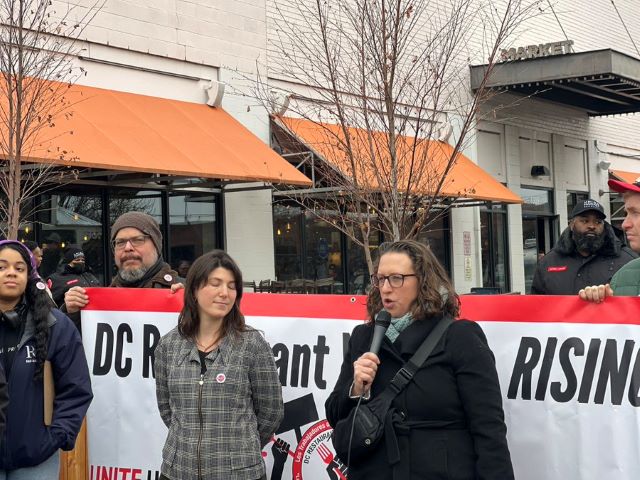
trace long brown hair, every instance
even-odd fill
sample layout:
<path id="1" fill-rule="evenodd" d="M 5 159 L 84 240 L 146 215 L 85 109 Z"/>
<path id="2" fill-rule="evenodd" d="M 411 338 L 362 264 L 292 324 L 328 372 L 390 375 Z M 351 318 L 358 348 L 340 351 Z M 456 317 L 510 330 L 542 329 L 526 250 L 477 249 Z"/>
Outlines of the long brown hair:
<path id="1" fill-rule="evenodd" d="M 382 244 L 379 249 L 379 254 L 374 264 L 374 272 L 377 272 L 381 256 L 390 253 L 404 253 L 410 258 L 419 286 L 418 296 L 412 314 L 414 319 L 419 320 L 442 314 L 448 314 L 456 318 L 459 312 L 459 299 L 446 272 L 428 246 L 415 240 L 403 240 L 390 243 Z M 372 287 L 368 295 L 367 306 L 369 321 L 373 321 L 376 315 L 383 307 L 379 288 Z"/>
<path id="2" fill-rule="evenodd" d="M 178 320 L 178 332 L 185 338 L 194 340 L 198 332 L 200 322 L 196 292 L 208 282 L 209 275 L 217 268 L 225 268 L 233 274 L 237 295 L 231 311 L 224 318 L 221 333 L 221 338 L 229 334 L 236 335 L 247 330 L 245 320 L 240 308 L 243 284 L 241 271 L 235 261 L 225 252 L 221 250 L 214 250 L 200 256 L 193 264 L 187 275 L 184 296 L 184 304 Z"/>

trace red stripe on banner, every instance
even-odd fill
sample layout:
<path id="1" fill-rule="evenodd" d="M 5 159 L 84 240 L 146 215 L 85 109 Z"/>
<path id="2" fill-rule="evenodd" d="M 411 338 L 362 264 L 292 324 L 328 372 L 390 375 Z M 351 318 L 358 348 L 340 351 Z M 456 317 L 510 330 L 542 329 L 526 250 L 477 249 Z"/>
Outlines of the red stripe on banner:
<path id="1" fill-rule="evenodd" d="M 253 294 L 244 294 L 241 307 L 244 314 L 248 316 L 291 317 L 335 319 L 358 320 L 366 320 L 366 296 L 358 295 L 351 296 L 345 295 L 278 294 L 257 293 Z"/>
<path id="2" fill-rule="evenodd" d="M 606 299 L 602 304 L 594 304 L 580 300 L 577 296 L 461 295 L 461 318 L 479 321 L 554 323 L 640 324 L 640 297 L 615 297 Z M 315 318 L 361 320 L 366 318 L 366 296 L 244 293 L 242 303 L 242 312 L 248 316 Z M 165 312 L 179 312 L 182 306 L 183 290 L 173 293 L 166 289 L 89 288 L 90 302 L 86 310 Z"/>
<path id="3" fill-rule="evenodd" d="M 248 316 L 290 317 L 364 320 L 366 316 L 366 296 L 285 294 L 244 293 L 241 306 L 243 313 Z M 178 312 L 182 309 L 183 295 L 183 290 L 172 293 L 167 289 L 90 288 L 86 289 L 91 301 L 86 310 L 121 311 Z"/>
<path id="4" fill-rule="evenodd" d="M 595 304 L 581 300 L 578 296 L 494 295 L 485 296 L 477 295 L 462 295 L 461 300 L 462 306 L 460 317 L 472 320 L 481 321 L 522 322 L 553 323 L 561 322 L 568 323 L 619 324 L 640 324 L 640 297 L 610 297 L 600 304 Z"/>
<path id="5" fill-rule="evenodd" d="M 183 304 L 183 289 L 173 293 L 168 289 L 148 289 L 126 288 L 87 288 L 86 290 L 89 297 L 89 303 L 85 309 L 88 310 L 111 311 L 167 312 L 179 312 Z"/>

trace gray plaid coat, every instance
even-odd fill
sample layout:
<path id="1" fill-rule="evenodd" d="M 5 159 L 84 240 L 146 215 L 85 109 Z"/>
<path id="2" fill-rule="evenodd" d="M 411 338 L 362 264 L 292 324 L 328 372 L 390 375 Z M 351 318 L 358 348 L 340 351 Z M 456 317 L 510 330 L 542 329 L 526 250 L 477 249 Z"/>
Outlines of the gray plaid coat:
<path id="1" fill-rule="evenodd" d="M 199 354 L 196 345 L 180 336 L 176 328 L 160 339 L 155 352 L 155 371 L 157 402 L 162 419 L 169 429 L 163 452 L 162 474 L 172 480 L 221 479 L 256 480 L 266 473 L 260 449 L 266 444 L 281 422 L 284 413 L 281 388 L 271 349 L 261 333 L 251 329 L 236 338 L 229 336 L 224 338 L 217 349 L 205 358 L 207 370 L 202 379 Z"/>

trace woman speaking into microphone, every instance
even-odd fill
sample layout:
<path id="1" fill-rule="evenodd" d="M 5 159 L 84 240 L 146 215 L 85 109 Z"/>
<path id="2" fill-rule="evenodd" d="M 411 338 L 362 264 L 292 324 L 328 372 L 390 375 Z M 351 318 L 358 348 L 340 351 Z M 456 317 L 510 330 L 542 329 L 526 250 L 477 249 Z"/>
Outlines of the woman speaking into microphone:
<path id="1" fill-rule="evenodd" d="M 501 396 L 494 358 L 482 329 L 476 323 L 465 320 L 451 321 L 458 316 L 459 300 L 445 271 L 427 246 L 416 241 L 406 240 L 383 245 L 372 276 L 372 287 L 367 300 L 369 322 L 354 328 L 337 382 L 325 405 L 327 419 L 340 435 L 349 445 L 348 480 L 368 479 L 423 480 L 453 479 L 460 480 L 510 480 L 514 478 L 507 442 Z M 356 425 L 360 412 L 353 409 L 373 406 L 383 398 L 390 398 L 390 407 L 379 409 L 382 426 L 379 438 L 364 438 L 365 453 L 354 454 L 359 439 Z M 371 352 L 375 318 L 385 311 L 392 316 L 377 355 Z M 426 355 L 426 361 L 415 362 Z"/>

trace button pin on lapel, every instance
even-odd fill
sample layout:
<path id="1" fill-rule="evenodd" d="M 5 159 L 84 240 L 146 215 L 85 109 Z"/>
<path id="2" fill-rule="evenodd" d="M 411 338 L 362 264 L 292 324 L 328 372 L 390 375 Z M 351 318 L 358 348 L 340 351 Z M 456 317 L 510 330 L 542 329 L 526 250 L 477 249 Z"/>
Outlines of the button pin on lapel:
<path id="1" fill-rule="evenodd" d="M 216 375 L 216 381 L 219 383 L 224 383 L 226 379 L 226 377 L 224 373 L 220 373 Z"/>

